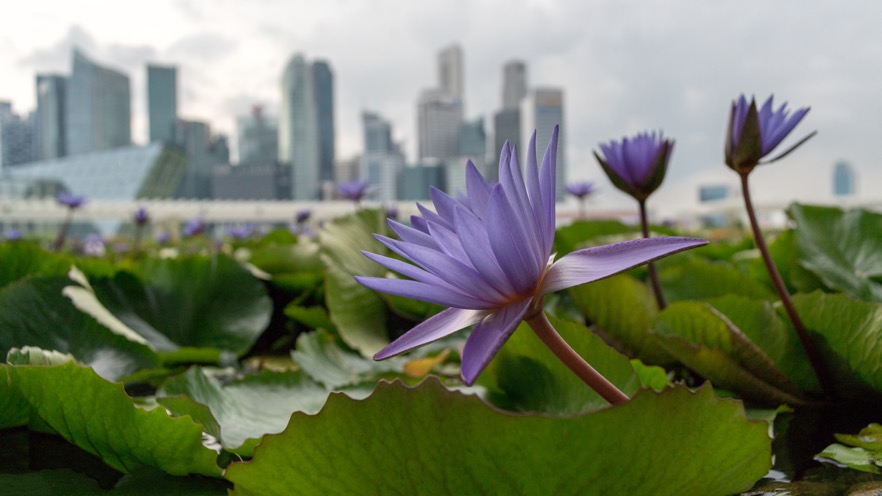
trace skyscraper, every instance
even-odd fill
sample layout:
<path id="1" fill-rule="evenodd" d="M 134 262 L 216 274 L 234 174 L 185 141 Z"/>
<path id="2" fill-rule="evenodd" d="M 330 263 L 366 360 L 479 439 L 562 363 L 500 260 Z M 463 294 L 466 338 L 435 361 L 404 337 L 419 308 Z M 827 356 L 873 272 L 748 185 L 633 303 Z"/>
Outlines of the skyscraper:
<path id="1" fill-rule="evenodd" d="M 239 164 L 262 163 L 272 163 L 278 161 L 279 147 L 279 138 L 278 119 L 269 117 L 264 114 L 261 106 L 255 105 L 249 115 L 237 117 L 237 127 L 239 160 Z"/>
<path id="2" fill-rule="evenodd" d="M 288 164 L 292 169 L 292 200 L 312 200 L 321 198 L 321 180 L 333 180 L 334 163 L 333 76 L 327 63 L 323 62 L 309 63 L 302 54 L 295 54 L 284 69 L 282 81 L 282 102 L 279 123 L 279 160 Z"/>
<path id="3" fill-rule="evenodd" d="M 833 176 L 833 195 L 839 197 L 855 195 L 855 174 L 853 168 L 848 162 L 843 161 L 839 161 L 834 165 Z"/>
<path id="4" fill-rule="evenodd" d="M 160 141 L 165 142 L 172 142 L 177 120 L 177 86 L 176 67 L 172 66 L 151 65 L 147 65 L 147 70 L 149 135 L 150 142 Z"/>
<path id="5" fill-rule="evenodd" d="M 554 125 L 560 125 L 560 131 L 557 156 L 556 199 L 559 201 L 563 200 L 565 193 L 564 187 L 566 174 L 565 151 L 565 131 L 563 111 L 563 89 L 549 87 L 530 90 L 520 104 L 521 130 L 521 137 L 519 148 L 521 154 L 526 153 L 529 140 L 535 129 L 537 136 L 536 145 L 538 160 L 550 141 Z"/>
<path id="6" fill-rule="evenodd" d="M 334 171 L 335 165 L 334 101 L 333 94 L 333 74 L 328 63 L 317 59 L 312 65 L 314 94 L 317 111 L 316 117 L 317 121 L 319 148 L 319 180 L 325 182 L 333 182 L 335 177 Z"/>
<path id="7" fill-rule="evenodd" d="M 212 168 L 216 161 L 210 152 L 211 136 L 210 128 L 207 123 L 200 121 L 179 119 L 176 123 L 172 141 L 186 151 L 186 168 L 176 196 L 180 198 L 211 198 L 211 184 Z"/>
<path id="8" fill-rule="evenodd" d="M 60 158 L 67 154 L 66 124 L 66 99 L 68 78 L 60 75 L 40 74 L 36 75 L 37 125 L 38 158 L 45 160 Z"/>
<path id="9" fill-rule="evenodd" d="M 0 170 L 6 167 L 35 161 L 34 128 L 35 113 L 24 118 L 14 113 L 10 102 L 0 101 Z"/>
<path id="10" fill-rule="evenodd" d="M 507 62 L 503 67 L 502 109 L 517 109 L 522 99 L 526 96 L 527 90 L 527 83 L 526 66 L 524 62 L 515 60 Z"/>
<path id="11" fill-rule="evenodd" d="M 438 56 L 438 88 L 451 96 L 458 98 L 464 107 L 463 62 L 463 57 L 462 50 L 459 45 L 454 44 L 447 47 L 440 52 Z"/>
<path id="12" fill-rule="evenodd" d="M 404 167 L 404 157 L 399 147 L 393 142 L 391 125 L 389 121 L 383 118 L 379 114 L 371 112 L 363 112 L 362 118 L 364 133 L 364 152 L 362 156 L 361 171 L 361 178 L 367 181 L 376 191 L 376 198 L 382 201 L 394 201 L 398 199 L 397 188 L 399 176 Z"/>
<path id="13" fill-rule="evenodd" d="M 97 65 L 75 48 L 73 55 L 73 68 L 68 84 L 68 90 L 66 112 L 66 133 L 69 154 L 73 155 L 125 146 L 131 144 L 131 107 L 129 78 L 120 72 Z"/>
<path id="14" fill-rule="evenodd" d="M 418 134 L 419 146 L 418 155 L 420 159 L 433 158 L 443 160 L 459 156 L 459 148 L 460 126 L 462 121 L 463 111 L 461 101 L 454 96 L 440 89 L 429 89 L 423 91 L 418 102 Z"/>

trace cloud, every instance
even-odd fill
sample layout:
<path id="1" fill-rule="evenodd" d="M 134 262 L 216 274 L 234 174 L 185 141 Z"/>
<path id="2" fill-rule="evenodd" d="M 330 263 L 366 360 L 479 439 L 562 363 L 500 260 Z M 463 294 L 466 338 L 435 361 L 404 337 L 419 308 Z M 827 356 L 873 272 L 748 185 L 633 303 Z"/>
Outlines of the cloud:
<path id="1" fill-rule="evenodd" d="M 175 42 L 165 50 L 165 54 L 168 58 L 184 60 L 206 64 L 228 55 L 235 50 L 238 44 L 237 40 L 231 37 L 212 32 L 202 32 L 197 34 L 191 35 L 180 39 Z"/>

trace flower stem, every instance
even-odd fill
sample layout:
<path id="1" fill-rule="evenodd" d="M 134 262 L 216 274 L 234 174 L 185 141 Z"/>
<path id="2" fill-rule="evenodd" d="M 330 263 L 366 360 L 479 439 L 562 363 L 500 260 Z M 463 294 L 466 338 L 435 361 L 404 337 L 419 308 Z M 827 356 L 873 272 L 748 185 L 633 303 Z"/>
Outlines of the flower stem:
<path id="1" fill-rule="evenodd" d="M 52 250 L 57 252 L 61 249 L 65 242 L 67 234 L 70 228 L 72 222 L 73 214 L 73 208 L 68 208 L 68 210 L 65 221 L 60 228 L 57 236 L 52 245 Z"/>
<path id="2" fill-rule="evenodd" d="M 649 262 L 647 265 L 648 274 L 655 296 L 659 310 L 663 310 L 666 308 L 666 304 L 655 268 L 654 262 Z M 650 238 L 648 218 L 646 210 L 645 200 L 639 200 L 640 216 L 642 234 L 644 238 Z"/>
<path id="3" fill-rule="evenodd" d="M 525 319 L 525 320 L 539 338 L 555 355 L 559 359 L 584 382 L 612 405 L 624 404 L 630 399 L 620 390 L 576 353 L 557 332 L 550 323 L 541 308 Z"/>
<path id="4" fill-rule="evenodd" d="M 758 223 L 750 195 L 748 184 L 748 173 L 740 173 L 742 190 L 746 208 L 754 236 L 755 243 L 761 254 L 767 270 L 782 304 L 792 323 L 803 348 L 824 392 L 829 396 L 834 396 L 834 390 L 826 364 L 814 343 L 809 336 L 796 310 L 788 291 L 778 270 L 771 257 Z"/>

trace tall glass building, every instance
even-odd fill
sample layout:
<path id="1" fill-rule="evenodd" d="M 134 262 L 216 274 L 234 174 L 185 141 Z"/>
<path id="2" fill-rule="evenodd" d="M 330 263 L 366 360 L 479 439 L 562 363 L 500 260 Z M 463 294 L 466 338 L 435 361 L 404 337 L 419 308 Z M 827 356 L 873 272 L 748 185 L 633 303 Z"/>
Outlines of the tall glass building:
<path id="1" fill-rule="evenodd" d="M 177 115 L 177 71 L 175 66 L 161 66 L 152 64 L 147 66 L 147 101 L 149 125 L 149 142 L 172 142 L 174 138 Z"/>
<path id="2" fill-rule="evenodd" d="M 131 144 L 131 107 L 129 78 L 122 73 L 99 65 L 90 60 L 78 50 L 74 50 L 72 72 L 69 80 L 66 107 L 66 136 L 68 140 L 68 153 L 72 155 L 127 146 Z"/>
<path id="3" fill-rule="evenodd" d="M 44 74 L 36 75 L 37 125 L 38 158 L 44 160 L 59 158 L 67 155 L 66 122 L 66 99 L 68 78 L 60 75 Z"/>
<path id="4" fill-rule="evenodd" d="M 327 62 L 310 63 L 302 54 L 295 54 L 284 69 L 282 81 L 282 102 L 279 120 L 279 160 L 291 166 L 291 198 L 295 200 L 313 200 L 321 198 L 321 181 L 333 179 L 334 159 L 333 75 Z"/>
<path id="5" fill-rule="evenodd" d="M 848 162 L 844 161 L 839 161 L 834 165 L 833 174 L 833 195 L 839 197 L 854 195 L 856 191 L 855 186 L 856 183 L 854 170 Z"/>
<path id="6" fill-rule="evenodd" d="M 237 117 L 237 139 L 240 164 L 273 163 L 278 160 L 279 146 L 279 138 L 278 119 L 270 117 L 265 115 L 261 106 L 255 105 L 249 115 Z"/>
<path id="7" fill-rule="evenodd" d="M 399 148 L 393 141 L 391 123 L 376 113 L 370 112 L 363 112 L 362 119 L 364 134 L 364 149 L 361 159 L 361 178 L 367 181 L 375 190 L 377 199 L 383 201 L 394 201 L 398 199 L 398 179 L 405 164 L 404 157 Z"/>

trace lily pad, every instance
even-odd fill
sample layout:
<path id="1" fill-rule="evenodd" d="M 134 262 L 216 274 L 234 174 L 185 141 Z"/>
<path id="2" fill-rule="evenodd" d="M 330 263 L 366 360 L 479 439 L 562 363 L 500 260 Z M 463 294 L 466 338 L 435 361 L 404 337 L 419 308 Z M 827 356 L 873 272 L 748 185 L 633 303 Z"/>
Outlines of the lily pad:
<path id="1" fill-rule="evenodd" d="M 817 457 L 822 461 L 830 461 L 838 463 L 859 471 L 877 474 L 882 473 L 882 425 L 874 423 L 861 430 L 857 435 L 835 434 L 836 439 L 842 444 L 836 443 L 832 444 L 823 450 Z"/>
<path id="2" fill-rule="evenodd" d="M 627 404 L 584 416 L 565 418 L 505 414 L 487 406 L 478 398 L 445 389 L 436 379 L 429 379 L 412 389 L 397 383 L 381 383 L 370 397 L 360 402 L 341 395 L 333 395 L 318 415 L 295 414 L 284 433 L 265 437 L 251 462 L 233 464 L 226 470 L 226 478 L 234 483 L 234 496 L 308 494 L 424 494 L 429 495 L 492 494 L 577 494 L 584 495 L 641 494 L 689 496 L 727 495 L 748 489 L 769 470 L 771 457 L 767 422 L 747 421 L 740 403 L 716 398 L 708 386 L 693 392 L 680 386 L 657 393 L 644 390 Z"/>
<path id="3" fill-rule="evenodd" d="M 108 382 L 101 378 L 90 368 L 70 362 L 58 366 L 2 365 L 11 387 L 27 402 L 30 420 L 49 428 L 80 448 L 99 457 L 110 466 L 124 473 L 149 467 L 153 467 L 173 475 L 197 474 L 218 477 L 221 469 L 216 464 L 216 453 L 202 445 L 202 428 L 188 417 L 172 418 L 161 408 L 146 410 L 136 406 L 121 385 Z"/>
<path id="4" fill-rule="evenodd" d="M 845 292 L 854 297 L 867 300 L 882 301 L 882 235 L 882 215 L 859 209 L 845 211 L 836 208 L 793 204 L 788 211 L 797 224 L 796 239 L 801 256 L 800 261 L 802 265 L 820 277 L 827 286 Z"/>
<path id="5" fill-rule="evenodd" d="M 100 301 L 125 324 L 145 338 L 160 352 L 170 353 L 186 347 L 225 350 L 240 355 L 248 351 L 269 322 L 273 306 L 262 283 L 236 261 L 224 255 L 201 256 L 194 255 L 175 259 L 153 259 L 143 262 L 137 275 L 126 271 L 119 272 L 112 278 L 93 281 L 93 287 Z"/>

